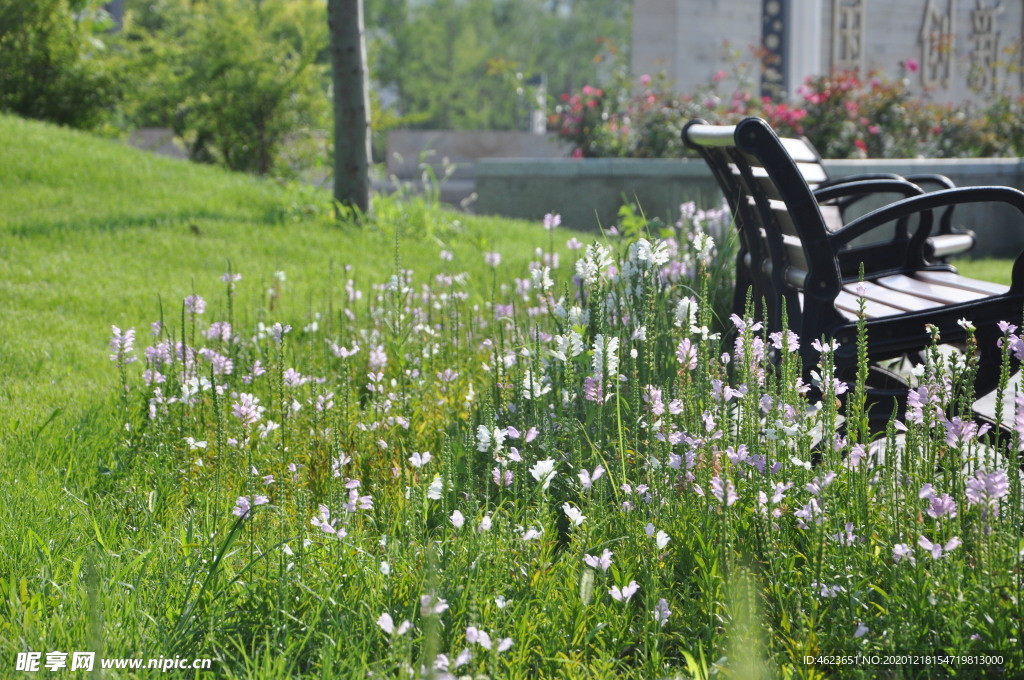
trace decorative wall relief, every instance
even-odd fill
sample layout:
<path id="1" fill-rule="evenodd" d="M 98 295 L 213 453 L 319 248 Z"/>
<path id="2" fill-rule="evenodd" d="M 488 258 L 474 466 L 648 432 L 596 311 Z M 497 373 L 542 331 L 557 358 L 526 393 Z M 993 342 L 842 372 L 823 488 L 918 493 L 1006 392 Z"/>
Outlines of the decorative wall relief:
<path id="1" fill-rule="evenodd" d="M 863 65 L 865 32 L 864 27 L 865 4 L 864 0 L 833 0 L 832 61 L 832 68 L 838 70 L 851 70 L 862 71 Z"/>
<path id="2" fill-rule="evenodd" d="M 920 34 L 921 51 L 921 84 L 926 89 L 949 88 L 953 70 L 953 47 L 955 4 L 956 0 L 948 0 L 948 3 L 940 0 L 928 0 L 925 10 L 924 20 Z"/>
<path id="3" fill-rule="evenodd" d="M 999 61 L 999 48 L 1000 32 L 996 30 L 997 16 L 1003 12 L 1001 1 L 992 6 L 986 6 L 984 0 L 977 0 L 976 8 L 970 12 L 971 23 L 970 46 L 970 66 L 967 77 L 967 84 L 973 90 L 980 93 L 992 93 L 996 91 L 997 81 L 997 68 Z"/>

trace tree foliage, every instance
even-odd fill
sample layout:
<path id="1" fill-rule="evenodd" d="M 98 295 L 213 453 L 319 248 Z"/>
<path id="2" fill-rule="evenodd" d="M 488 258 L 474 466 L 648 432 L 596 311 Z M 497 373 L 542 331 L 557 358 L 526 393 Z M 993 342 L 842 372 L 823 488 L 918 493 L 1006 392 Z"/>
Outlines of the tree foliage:
<path id="1" fill-rule="evenodd" d="M 367 27 L 370 38 L 371 69 L 385 105 L 390 103 L 402 123 L 414 127 L 452 129 L 513 129 L 525 127 L 533 95 L 526 83 L 531 76 L 546 75 L 548 93 L 564 93 L 585 82 L 599 82 L 610 73 L 609 62 L 624 56 L 621 50 L 629 43 L 631 3 L 623 0 L 480 0 L 380 0 L 367 5 Z"/>
<path id="2" fill-rule="evenodd" d="M 162 0 L 152 3 L 142 0 L 130 3 L 125 23 L 125 71 L 133 95 L 126 114 L 137 124 L 168 126 L 185 142 L 191 159 L 222 163 L 229 168 L 262 174 L 284 170 L 280 165 L 285 140 L 310 130 L 325 127 L 327 104 L 322 56 L 327 44 L 327 28 L 322 4 L 314 0 Z"/>
<path id="3" fill-rule="evenodd" d="M 118 93 L 115 81 L 100 56 L 106 47 L 97 35 L 105 26 L 105 15 L 85 0 L 0 0 L 0 110 L 72 127 L 89 128 L 99 125 L 116 100 Z"/>

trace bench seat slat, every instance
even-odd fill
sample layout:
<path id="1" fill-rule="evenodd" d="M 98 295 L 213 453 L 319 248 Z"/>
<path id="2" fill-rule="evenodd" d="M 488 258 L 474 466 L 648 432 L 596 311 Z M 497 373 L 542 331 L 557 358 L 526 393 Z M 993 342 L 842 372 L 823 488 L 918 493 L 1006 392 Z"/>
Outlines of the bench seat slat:
<path id="1" fill-rule="evenodd" d="M 903 312 L 914 312 L 941 307 L 942 303 L 885 287 L 873 282 L 864 282 L 864 297 L 868 300 L 878 302 L 897 309 Z M 859 283 L 851 283 L 843 286 L 844 290 L 856 296 Z"/>
<path id="2" fill-rule="evenodd" d="M 851 321 L 856 321 L 859 308 L 859 297 L 852 293 L 845 291 L 841 291 L 837 296 L 835 300 L 835 305 L 838 311 L 846 318 Z M 903 310 L 871 300 L 865 299 L 865 314 L 867 318 L 875 318 L 900 314 L 904 313 Z"/>
<path id="3" fill-rule="evenodd" d="M 962 288 L 923 280 L 902 274 L 878 278 L 874 281 L 887 288 L 937 302 L 941 304 L 956 304 L 972 302 L 987 297 L 985 293 L 967 290 Z"/>
<path id="4" fill-rule="evenodd" d="M 995 283 L 968 278 L 952 272 L 942 271 L 921 271 L 915 273 L 915 277 L 924 281 L 956 287 L 989 295 L 1000 295 L 1008 292 L 1010 287 Z"/>
<path id="5" fill-rule="evenodd" d="M 816 151 L 810 147 L 804 139 L 798 138 L 794 138 L 780 137 L 780 142 L 792 158 L 799 163 L 819 163 L 820 159 Z"/>

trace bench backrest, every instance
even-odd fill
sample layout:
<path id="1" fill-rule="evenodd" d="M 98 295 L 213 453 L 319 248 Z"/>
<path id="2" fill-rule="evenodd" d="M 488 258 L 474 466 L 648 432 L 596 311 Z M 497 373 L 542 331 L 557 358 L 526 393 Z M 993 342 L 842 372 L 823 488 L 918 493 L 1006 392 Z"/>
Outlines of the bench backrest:
<path id="1" fill-rule="evenodd" d="M 764 299 L 768 306 L 764 311 L 770 330 L 780 330 L 781 303 L 784 299 L 791 326 L 799 327 L 803 295 L 819 295 L 833 299 L 840 289 L 841 279 L 837 264 L 827 244 L 827 225 L 800 166 L 820 167 L 820 159 L 809 155 L 793 157 L 770 127 L 761 119 L 749 118 L 734 126 L 712 126 L 700 121 L 690 122 L 683 131 L 684 143 L 698 151 L 709 165 L 733 212 L 750 281 L 739 283 L 752 286 L 755 300 Z"/>

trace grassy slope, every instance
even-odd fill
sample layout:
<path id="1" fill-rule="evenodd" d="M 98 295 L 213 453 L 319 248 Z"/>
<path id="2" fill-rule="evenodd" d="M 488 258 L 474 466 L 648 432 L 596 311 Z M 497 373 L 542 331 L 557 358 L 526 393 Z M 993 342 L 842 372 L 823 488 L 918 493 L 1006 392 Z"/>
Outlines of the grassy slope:
<path id="1" fill-rule="evenodd" d="M 56 410 L 81 413 L 100 394 L 110 394 L 116 378 L 104 352 L 111 324 L 137 327 L 141 346 L 162 300 L 167 314 L 180 314 L 181 298 L 196 291 L 214 305 L 223 304 L 223 286 L 218 279 L 229 266 L 244 275 L 241 287 L 268 288 L 275 270 L 287 273 L 282 313 L 298 319 L 311 299 L 324 300 L 332 270 L 337 287 L 350 275 L 361 281 L 384 281 L 395 266 L 395 238 L 374 228 L 339 227 L 325 216 L 296 218 L 306 197 L 267 181 L 153 156 L 82 134 L 0 116 L 0 197 L 0 301 L 0 409 L 25 426 L 36 426 Z M 467 271 L 482 273 L 484 250 L 502 251 L 506 267 L 524 277 L 531 253 L 523 250 L 522 234 L 501 220 L 473 218 L 419 208 L 404 212 L 385 206 L 392 213 L 380 223 L 404 226 L 399 243 L 401 266 L 414 269 L 419 277 L 439 269 L 438 251 L 448 247 Z M 540 226 L 523 224 L 523 230 L 536 229 L 530 241 L 539 240 Z M 341 270 L 348 262 L 356 266 L 349 275 Z"/>
<path id="2" fill-rule="evenodd" d="M 109 612 L 108 625 L 130 627 L 150 614 L 133 613 L 136 601 L 127 589 L 91 593 L 101 602 L 82 600 L 82 585 L 93 559 L 106 584 L 118 581 L 144 589 L 144 566 L 132 562 L 145 545 L 157 545 L 161 528 L 142 532 L 124 523 L 128 507 L 143 497 L 129 489 L 106 488 L 102 472 L 117 444 L 116 371 L 106 356 L 111 324 L 138 329 L 138 350 L 147 344 L 149 323 L 158 318 L 161 300 L 168 316 L 181 315 L 181 298 L 194 292 L 208 299 L 210 316 L 225 304 L 224 285 L 219 279 L 229 266 L 243 274 L 240 299 L 259 299 L 279 269 L 288 275 L 279 307 L 235 310 L 240 329 L 249 329 L 257 318 L 303 324 L 308 309 L 322 309 L 331 289 L 337 302 L 347 277 L 357 278 L 361 286 L 386 280 L 397 262 L 395 234 L 376 226 L 338 225 L 321 210 L 304 211 L 309 199 L 326 206 L 327 195 L 299 192 L 266 181 L 158 157 L 71 131 L 0 115 L 0 452 L 5 464 L 0 466 L 0 650 L 15 651 L 95 638 L 93 606 Z M 380 224 L 402 227 L 398 247 L 401 266 L 415 270 L 419 281 L 443 269 L 437 255 L 443 247 L 455 252 L 455 262 L 488 288 L 474 292 L 488 298 L 491 279 L 482 254 L 493 249 L 503 253 L 503 270 L 524 277 L 533 254 L 524 244 L 543 240 L 541 225 L 468 217 L 412 203 L 404 206 L 382 202 Z M 123 629 L 106 648 L 126 654 L 146 644 L 140 633 Z M 37 620 L 43 611 L 59 615 Z"/>
<path id="3" fill-rule="evenodd" d="M 1 676 L 16 651 L 104 647 L 111 657 L 161 649 L 145 622 L 157 613 L 159 575 L 180 563 L 173 546 L 184 544 L 185 516 L 178 527 L 144 523 L 149 488 L 115 488 L 98 472 L 116 446 L 117 422 L 113 417 L 116 376 L 105 351 L 111 323 L 138 328 L 142 347 L 149 322 L 155 319 L 161 297 L 169 314 L 178 314 L 181 297 L 197 291 L 210 301 L 210 316 L 224 303 L 220 278 L 229 261 L 252 292 L 267 288 L 273 271 L 284 270 L 288 277 L 282 308 L 271 316 L 265 308 L 240 310 L 250 320 L 261 314 L 295 323 L 344 282 L 343 264 L 356 263 L 353 274 L 363 281 L 383 281 L 394 266 L 394 237 L 373 228 L 340 227 L 324 217 L 294 220 L 287 207 L 296 197 L 272 184 L 144 154 L 71 132 L 0 116 L 0 411 L 0 451 L 6 464 L 0 467 L 0 624 Z M 504 267 L 522 277 L 531 254 L 523 244 L 544 241 L 538 224 L 509 229 L 509 221 L 464 218 L 410 207 L 409 212 L 391 212 L 380 222 L 404 224 L 400 245 L 402 265 L 416 270 L 420 279 L 440 268 L 436 252 L 448 246 L 476 280 L 491 283 L 481 253 L 493 249 L 504 253 Z M 965 273 L 989 276 L 966 263 Z M 1005 265 L 985 264 L 992 276 Z M 55 410 L 60 414 L 41 429 Z"/>

